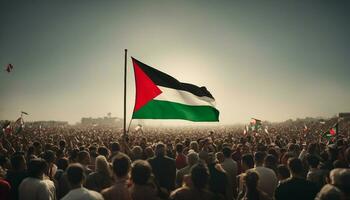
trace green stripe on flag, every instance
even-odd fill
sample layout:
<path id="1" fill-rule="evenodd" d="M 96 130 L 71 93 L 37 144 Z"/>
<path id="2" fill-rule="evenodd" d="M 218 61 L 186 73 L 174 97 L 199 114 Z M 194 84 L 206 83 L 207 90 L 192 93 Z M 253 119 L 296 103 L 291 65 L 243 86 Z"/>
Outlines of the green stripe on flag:
<path id="1" fill-rule="evenodd" d="M 152 100 L 135 112 L 133 114 L 132 118 L 135 119 L 181 119 L 199 122 L 200 121 L 219 121 L 219 111 L 213 107 L 209 106 L 199 106 L 187 105 L 174 102 L 156 100 Z"/>

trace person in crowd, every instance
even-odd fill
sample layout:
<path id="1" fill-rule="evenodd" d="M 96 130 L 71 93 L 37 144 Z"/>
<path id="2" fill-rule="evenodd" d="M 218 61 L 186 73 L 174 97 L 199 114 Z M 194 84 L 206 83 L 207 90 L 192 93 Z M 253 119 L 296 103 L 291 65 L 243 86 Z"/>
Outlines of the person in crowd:
<path id="1" fill-rule="evenodd" d="M 330 183 L 338 188 L 342 191 L 345 196 L 345 199 L 350 199 L 350 169 L 344 169 L 346 168 L 340 169 L 342 168 L 336 168 L 338 169 L 333 169 L 330 173 Z"/>
<path id="2" fill-rule="evenodd" d="M 19 200 L 56 200 L 56 190 L 54 184 L 49 178 L 45 176 L 45 172 L 47 171 L 48 167 L 48 165 L 45 160 L 41 159 L 33 159 L 29 162 L 28 169 L 28 177 L 23 180 L 19 186 L 18 193 L 19 191 Z"/>
<path id="3" fill-rule="evenodd" d="M 54 178 L 55 173 L 56 175 L 57 169 L 57 165 L 55 164 L 56 160 L 56 156 L 54 152 L 52 150 L 48 150 L 43 153 L 42 157 L 48 164 L 48 169 L 46 173 L 45 172 L 46 176 L 48 176 L 52 181 Z"/>
<path id="4" fill-rule="evenodd" d="M 166 151 L 165 146 L 163 143 L 158 143 L 156 146 L 155 153 L 155 157 L 152 158 L 148 160 L 153 170 L 156 179 L 160 186 L 168 190 L 168 191 L 172 191 L 175 187 L 176 168 L 175 161 L 174 159 L 170 158 L 165 155 Z"/>
<path id="5" fill-rule="evenodd" d="M 71 190 L 61 199 L 64 200 L 103 200 L 103 198 L 101 194 L 92 190 L 89 190 L 83 187 L 83 182 L 85 178 L 85 171 L 82 165 L 77 163 L 73 164 L 71 164 L 67 169 L 67 177 L 69 182 L 71 186 Z"/>
<path id="6" fill-rule="evenodd" d="M 227 193 L 228 177 L 225 170 L 222 168 L 221 164 L 219 164 L 215 157 L 214 153 L 209 153 L 209 157 L 207 162 L 207 166 L 209 171 L 210 176 L 209 181 L 209 189 L 214 195 L 216 200 L 217 199 L 228 199 L 227 197 Z"/>
<path id="7" fill-rule="evenodd" d="M 85 176 L 89 175 L 92 171 L 89 167 L 89 166 L 91 162 L 91 160 L 90 155 L 88 151 L 83 150 L 78 153 L 77 158 L 78 163 L 79 163 L 83 166 L 84 170 Z"/>
<path id="8" fill-rule="evenodd" d="M 110 144 L 110 147 L 111 155 L 110 155 L 108 160 L 111 160 L 109 161 L 113 160 L 113 157 L 119 153 L 121 149 L 120 144 L 118 142 L 114 142 Z"/>
<path id="9" fill-rule="evenodd" d="M 306 157 L 309 168 L 306 179 L 316 184 L 319 189 L 321 189 L 326 183 L 326 179 L 327 173 L 325 170 L 319 169 L 319 158 L 316 156 L 312 154 L 310 154 Z"/>
<path id="10" fill-rule="evenodd" d="M 291 173 L 291 177 L 283 182 L 278 186 L 275 192 L 275 199 L 278 200 L 293 200 L 298 199 L 309 200 L 313 200 L 315 197 L 318 191 L 316 184 L 313 183 L 304 179 L 304 170 L 303 165 L 301 160 L 297 158 L 292 158 L 288 160 L 288 167 Z"/>
<path id="11" fill-rule="evenodd" d="M 277 170 L 277 176 L 279 183 L 279 184 L 290 177 L 290 173 L 288 167 L 282 164 L 280 165 L 278 165 Z"/>
<path id="12" fill-rule="evenodd" d="M 183 182 L 183 180 L 184 176 L 190 174 L 192 166 L 198 163 L 199 159 L 199 157 L 197 153 L 193 151 L 191 151 L 187 156 L 187 166 L 183 168 L 178 171 L 177 170 L 176 177 L 176 186 L 177 188 L 182 186 Z"/>
<path id="13" fill-rule="evenodd" d="M 131 167 L 131 161 L 129 157 L 125 154 L 119 152 L 118 154 L 114 155 L 114 157 L 112 163 L 115 180 L 114 184 L 112 186 L 105 189 L 101 192 L 105 200 L 132 200 L 131 197 L 131 193 L 129 192 L 128 185 L 129 174 Z"/>
<path id="14" fill-rule="evenodd" d="M 90 173 L 87 177 L 86 180 L 85 184 L 84 184 L 87 189 L 93 190 L 99 192 L 101 192 L 103 188 L 104 189 L 112 185 L 113 180 L 112 179 L 112 173 L 111 173 L 109 164 L 105 157 L 106 156 L 101 155 L 97 157 L 96 156 L 95 172 Z"/>
<path id="15" fill-rule="evenodd" d="M 325 184 L 317 195 L 315 199 L 316 200 L 344 200 L 345 198 L 344 194 L 342 193 L 340 189 L 339 189 L 335 186 L 330 184 Z"/>
<path id="16" fill-rule="evenodd" d="M 16 200 L 18 199 L 18 188 L 21 182 L 27 177 L 28 177 L 28 174 L 26 170 L 27 166 L 26 165 L 26 159 L 25 159 L 23 154 L 17 153 L 15 153 L 11 158 L 11 168 L 7 171 L 6 178 L 5 178 L 9 183 L 11 186 L 11 199 Z"/>
<path id="17" fill-rule="evenodd" d="M 255 169 L 251 169 L 247 171 L 244 176 L 244 181 L 245 193 L 239 194 L 241 195 L 237 198 L 240 200 L 272 200 L 272 198 L 267 194 L 259 189 L 258 188 L 259 175 L 258 174 Z"/>
<path id="18" fill-rule="evenodd" d="M 236 184 L 236 178 L 238 170 L 237 163 L 232 158 L 232 152 L 230 148 L 228 147 L 224 147 L 222 150 L 222 152 L 224 156 L 224 160 L 221 164 L 222 168 L 225 170 L 227 177 L 226 195 L 227 199 L 231 199 L 237 195 Z"/>
<path id="19" fill-rule="evenodd" d="M 262 191 L 269 195 L 270 198 L 273 198 L 276 187 L 277 187 L 278 181 L 277 177 L 275 173 L 272 169 L 263 166 L 263 164 L 267 153 L 258 151 L 254 154 L 255 166 L 254 171 L 255 169 L 259 176 L 259 179 L 258 188 Z"/>
<path id="20" fill-rule="evenodd" d="M 209 179 L 210 176 L 207 168 L 204 164 L 201 163 L 194 165 L 191 170 L 190 178 L 190 182 L 186 185 L 179 188 L 172 192 L 170 196 L 170 199 L 177 200 L 214 200 L 214 195 L 209 191 L 208 191 L 207 187 Z"/>
<path id="21" fill-rule="evenodd" d="M 238 177 L 237 175 L 238 189 L 238 194 L 246 192 L 245 191 L 244 182 L 244 178 L 245 172 L 249 170 L 250 169 L 254 168 L 254 159 L 252 155 L 250 154 L 244 154 L 242 157 L 241 164 L 243 173 L 241 173 Z"/>
<path id="22" fill-rule="evenodd" d="M 151 177 L 152 173 L 152 169 L 150 165 L 147 161 L 141 160 L 137 160 L 132 163 L 131 175 L 132 185 L 129 191 L 133 200 L 160 200 L 161 195 L 162 191 L 159 185 L 153 181 Z M 167 195 L 165 194 L 164 198 L 166 199 Z"/>
<path id="23" fill-rule="evenodd" d="M 187 159 L 185 154 L 184 156 L 183 149 L 183 144 L 179 143 L 177 144 L 176 145 L 176 160 L 175 158 L 176 165 L 176 169 L 179 170 L 187 166 Z"/>
<path id="24" fill-rule="evenodd" d="M 61 158 L 56 161 L 57 169 L 56 174 L 55 172 L 54 179 L 57 181 L 59 181 L 61 177 L 67 168 L 69 164 L 69 162 L 67 158 L 63 157 L 64 158 Z"/>
<path id="25" fill-rule="evenodd" d="M 264 167 L 268 168 L 274 171 L 277 176 L 277 166 L 278 168 L 277 157 L 275 155 L 269 154 L 265 157 L 264 162 Z"/>
<path id="26" fill-rule="evenodd" d="M 3 200 L 10 199 L 11 197 L 11 187 L 10 183 L 6 180 L 5 179 L 5 172 L 2 167 L 1 165 L 0 168 L 0 199 L 5 199 Z"/>
<path id="27" fill-rule="evenodd" d="M 136 160 L 142 159 L 143 157 L 143 149 L 139 146 L 135 146 L 131 149 L 131 153 L 130 156 L 131 160 L 135 161 Z"/>

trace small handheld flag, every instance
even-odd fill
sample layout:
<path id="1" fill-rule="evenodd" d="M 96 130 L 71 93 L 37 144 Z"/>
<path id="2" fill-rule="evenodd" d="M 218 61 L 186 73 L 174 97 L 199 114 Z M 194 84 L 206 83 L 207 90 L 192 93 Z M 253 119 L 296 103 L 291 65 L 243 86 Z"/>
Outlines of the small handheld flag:
<path id="1" fill-rule="evenodd" d="M 8 63 L 6 67 L 5 68 L 5 72 L 6 70 L 9 74 L 13 69 L 13 65 L 9 63 L 9 65 Z"/>
<path id="2" fill-rule="evenodd" d="M 324 138 L 330 139 L 336 137 L 338 134 L 338 127 L 339 123 L 336 123 L 333 127 L 326 132 L 323 133 L 322 136 Z"/>

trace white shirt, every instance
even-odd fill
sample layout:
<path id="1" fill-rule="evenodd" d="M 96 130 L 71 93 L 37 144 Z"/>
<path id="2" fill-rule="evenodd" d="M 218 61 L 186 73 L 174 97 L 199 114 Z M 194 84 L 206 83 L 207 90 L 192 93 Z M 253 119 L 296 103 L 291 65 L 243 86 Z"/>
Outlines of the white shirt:
<path id="1" fill-rule="evenodd" d="M 56 200 L 56 196 L 54 183 L 51 180 L 47 179 L 42 180 L 37 178 L 28 177 L 23 180 L 19 186 L 19 200 Z"/>
<path id="2" fill-rule="evenodd" d="M 278 184 L 278 180 L 276 175 L 274 171 L 271 169 L 266 167 L 260 166 L 254 168 L 257 172 L 259 176 L 258 188 L 269 195 L 270 197 L 274 197 L 274 193 L 276 188 Z"/>
<path id="3" fill-rule="evenodd" d="M 66 195 L 60 200 L 102 200 L 104 199 L 100 193 L 90 190 L 87 189 L 83 187 L 79 188 L 77 188 L 72 190 Z"/>

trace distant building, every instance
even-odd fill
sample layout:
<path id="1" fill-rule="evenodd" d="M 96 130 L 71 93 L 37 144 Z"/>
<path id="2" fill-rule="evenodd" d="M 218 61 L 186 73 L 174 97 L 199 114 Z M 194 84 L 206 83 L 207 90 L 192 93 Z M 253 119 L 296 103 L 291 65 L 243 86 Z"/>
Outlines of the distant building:
<path id="1" fill-rule="evenodd" d="M 122 122 L 122 119 L 116 117 L 112 117 L 109 115 L 108 117 L 92 118 L 91 117 L 87 118 L 81 118 L 81 125 L 86 126 L 121 126 Z"/>

